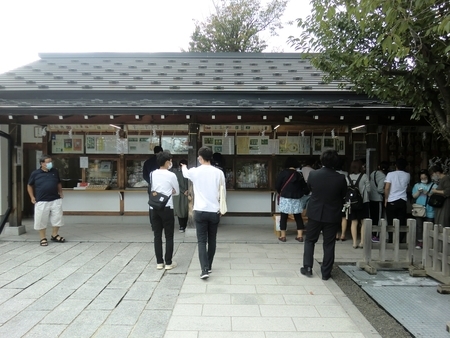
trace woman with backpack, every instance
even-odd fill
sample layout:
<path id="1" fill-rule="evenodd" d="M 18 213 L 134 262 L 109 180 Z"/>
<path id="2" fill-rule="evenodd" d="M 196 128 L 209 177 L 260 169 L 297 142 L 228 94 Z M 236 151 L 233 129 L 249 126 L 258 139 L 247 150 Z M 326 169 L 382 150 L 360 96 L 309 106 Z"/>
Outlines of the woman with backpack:
<path id="1" fill-rule="evenodd" d="M 286 242 L 287 219 L 289 214 L 293 214 L 297 227 L 297 236 L 295 239 L 299 242 L 303 242 L 303 235 L 304 225 L 302 217 L 303 206 L 302 205 L 302 196 L 309 193 L 306 183 L 301 172 L 298 172 L 299 162 L 293 157 L 287 157 L 285 164 L 285 169 L 278 174 L 275 188 L 279 197 L 280 225 L 281 236 L 278 239 L 282 242 Z"/>
<path id="2" fill-rule="evenodd" d="M 369 218 L 370 213 L 369 202 L 370 182 L 368 176 L 362 172 L 362 163 L 358 159 L 351 162 L 350 171 L 350 175 L 347 176 L 348 185 L 348 189 L 345 203 L 346 203 L 349 209 L 347 219 L 351 221 L 351 232 L 353 243 L 353 248 L 363 248 L 364 228 L 361 226 L 361 237 L 359 245 L 357 244 L 358 234 L 358 224 L 365 218 Z"/>

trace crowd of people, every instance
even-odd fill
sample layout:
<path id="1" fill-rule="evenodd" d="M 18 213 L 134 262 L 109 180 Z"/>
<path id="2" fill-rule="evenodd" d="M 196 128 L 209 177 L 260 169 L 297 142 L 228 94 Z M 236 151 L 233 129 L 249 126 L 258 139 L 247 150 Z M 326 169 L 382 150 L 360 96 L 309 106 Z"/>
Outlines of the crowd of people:
<path id="1" fill-rule="evenodd" d="M 450 189 L 450 178 L 447 174 L 447 169 L 436 163 L 429 169 L 421 170 L 416 182 L 411 188 L 410 175 L 407 171 L 407 161 L 400 157 L 395 164 L 395 170 L 389 171 L 389 163 L 383 161 L 367 176 L 364 161 L 352 160 L 349 172 L 345 171 L 345 159 L 334 150 L 326 150 L 317 162 L 309 158 L 301 165 L 295 157 L 287 157 L 283 169 L 277 175 L 275 187 L 279 197 L 278 206 L 280 214 L 280 242 L 286 242 L 287 221 L 290 214 L 294 216 L 297 230 L 295 240 L 305 243 L 301 274 L 311 277 L 316 243 L 321 233 L 323 237 L 323 250 L 322 279 L 330 279 L 334 258 L 335 244 L 337 240 L 345 241 L 347 228 L 349 223 L 354 249 L 362 248 L 364 235 L 363 219 L 370 218 L 376 226 L 383 217 L 392 226 L 394 218 L 399 220 L 401 226 L 405 226 L 408 213 L 408 201 L 417 211 L 414 215 L 417 221 L 416 249 L 423 249 L 423 222 L 433 222 L 447 227 L 450 223 Z M 166 204 L 161 209 L 150 206 L 149 217 L 154 235 L 154 246 L 157 269 L 171 270 L 178 265 L 173 261 L 175 217 L 179 218 L 179 232 L 184 232 L 188 223 L 189 209 L 193 209 L 193 219 L 196 229 L 201 274 L 199 278 L 206 279 L 212 271 L 212 264 L 215 256 L 217 231 L 220 220 L 220 206 L 221 186 L 225 186 L 224 159 L 220 154 L 213 154 L 209 147 L 201 147 L 198 152 L 198 166 L 188 169 L 186 160 L 181 160 L 173 167 L 172 154 L 159 146 L 155 148 L 155 154 L 144 163 L 144 177 L 149 184 L 148 192 L 162 194 L 168 197 Z M 31 174 L 27 187 L 31 201 L 35 206 L 34 228 L 40 233 L 40 246 L 47 246 L 46 229 L 49 223 L 52 227 L 51 241 L 64 243 L 65 239 L 59 233 L 60 227 L 64 225 L 62 207 L 63 192 L 58 170 L 53 168 L 51 156 L 45 155 L 40 158 L 40 167 Z M 443 198 L 442 205 L 433 207 L 429 202 L 432 195 Z M 372 233 L 372 242 L 379 242 L 378 233 Z M 193 194 L 189 190 L 189 181 L 192 182 Z M 165 250 L 163 250 L 163 232 L 165 237 Z M 305 209 L 308 222 L 304 223 Z M 193 206 L 188 207 L 193 199 Z"/>

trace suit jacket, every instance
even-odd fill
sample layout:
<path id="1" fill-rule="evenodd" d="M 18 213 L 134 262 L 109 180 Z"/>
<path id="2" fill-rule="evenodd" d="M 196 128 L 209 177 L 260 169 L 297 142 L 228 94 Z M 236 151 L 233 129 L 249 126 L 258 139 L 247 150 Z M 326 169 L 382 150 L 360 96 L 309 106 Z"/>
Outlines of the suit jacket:
<path id="1" fill-rule="evenodd" d="M 342 218 L 342 210 L 347 188 L 347 183 L 345 177 L 341 174 L 330 168 L 323 167 L 323 168 L 310 172 L 308 179 L 308 185 L 312 193 L 309 202 L 307 209 L 307 215 L 310 219 L 321 222 L 332 223 L 340 223 Z"/>

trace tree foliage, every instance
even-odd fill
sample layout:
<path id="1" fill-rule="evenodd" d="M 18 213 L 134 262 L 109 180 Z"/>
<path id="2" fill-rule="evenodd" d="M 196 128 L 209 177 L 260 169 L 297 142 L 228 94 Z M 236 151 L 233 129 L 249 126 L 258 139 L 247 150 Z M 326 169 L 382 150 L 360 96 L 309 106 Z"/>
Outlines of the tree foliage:
<path id="1" fill-rule="evenodd" d="M 266 40 L 265 42 L 260 33 L 268 31 L 272 36 L 276 34 L 276 30 L 282 28 L 282 23 L 280 19 L 286 7 L 288 0 L 272 0 L 263 7 L 260 0 L 219 0 L 214 5 L 216 12 L 207 18 L 205 22 L 196 21 L 194 30 L 189 47 L 189 52 L 262 52 L 267 46 Z"/>
<path id="2" fill-rule="evenodd" d="M 425 118 L 433 129 L 450 142 L 450 1 L 443 0 L 312 0 L 312 13 L 304 20 L 298 19 L 298 26 L 303 29 L 300 37 L 290 37 L 290 41 L 295 48 L 304 52 L 318 53 L 313 56 L 313 64 L 328 74 L 326 80 L 344 80 L 354 85 L 355 90 L 395 104 L 404 104 L 414 108 L 412 118 L 418 119 Z"/>

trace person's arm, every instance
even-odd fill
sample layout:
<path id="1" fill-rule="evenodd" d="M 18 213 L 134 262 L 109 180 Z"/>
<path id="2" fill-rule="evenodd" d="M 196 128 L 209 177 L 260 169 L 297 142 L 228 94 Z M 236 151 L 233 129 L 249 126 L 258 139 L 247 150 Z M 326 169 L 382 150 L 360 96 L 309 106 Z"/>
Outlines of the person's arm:
<path id="1" fill-rule="evenodd" d="M 385 181 L 385 176 L 379 174 L 377 178 L 377 190 L 380 195 L 383 195 L 384 193 L 385 186 L 384 179 Z"/>
<path id="2" fill-rule="evenodd" d="M 184 177 L 192 180 L 191 177 L 190 172 L 186 165 L 185 164 L 181 164 L 182 168 L 182 173 Z"/>
<path id="3" fill-rule="evenodd" d="M 30 197 L 32 205 L 36 203 L 36 199 L 35 199 L 33 186 L 29 185 L 27 185 L 27 191 Z"/>
<path id="4" fill-rule="evenodd" d="M 389 182 L 385 182 L 384 192 L 385 196 L 384 204 L 386 207 L 388 199 L 390 191 L 391 185 L 391 183 Z"/>
<path id="5" fill-rule="evenodd" d="M 60 181 L 58 184 L 58 193 L 62 199 L 63 198 L 64 198 L 62 187 L 62 183 Z"/>
<path id="6" fill-rule="evenodd" d="M 150 175 L 148 163 L 149 160 L 147 160 L 144 162 L 143 169 L 143 178 L 149 185 L 150 183 L 150 179 L 149 175 Z"/>
<path id="7" fill-rule="evenodd" d="M 180 191 L 179 184 L 177 178 L 175 174 L 172 174 L 171 177 L 171 184 L 173 189 L 172 191 L 172 195 L 179 195 Z"/>

